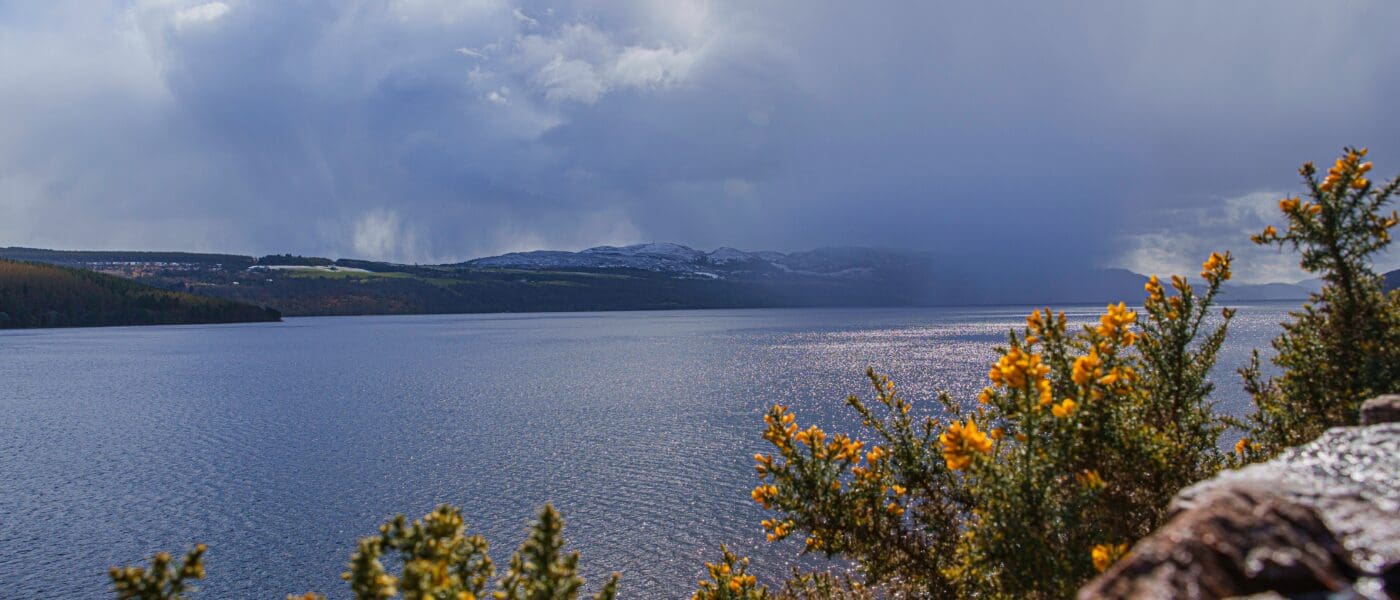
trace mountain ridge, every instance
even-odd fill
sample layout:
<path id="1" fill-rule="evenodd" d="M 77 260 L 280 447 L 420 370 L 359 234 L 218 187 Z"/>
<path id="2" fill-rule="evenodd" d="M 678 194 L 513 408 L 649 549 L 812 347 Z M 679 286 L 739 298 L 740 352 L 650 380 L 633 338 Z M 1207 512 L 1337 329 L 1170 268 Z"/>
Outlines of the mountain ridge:
<path id="1" fill-rule="evenodd" d="M 651 243 L 622 246 L 599 246 L 578 251 L 544 250 L 509 253 L 448 264 L 424 265 L 289 255 L 252 256 L 167 252 L 52 251 L 28 248 L 0 248 L 0 258 L 21 258 L 119 275 L 161 288 L 235 300 L 275 308 L 288 315 L 450 313 L 852 306 L 1063 305 L 1139 299 L 1146 276 L 1122 269 L 989 269 L 943 259 L 929 252 L 905 249 L 835 246 L 795 252 L 747 251 L 725 246 L 707 252 L 675 243 Z M 1222 294 L 1225 301 L 1303 300 L 1316 289 L 1317 281 L 1227 286 Z M 1391 287 L 1400 277 L 1399 271 L 1387 274 Z"/>

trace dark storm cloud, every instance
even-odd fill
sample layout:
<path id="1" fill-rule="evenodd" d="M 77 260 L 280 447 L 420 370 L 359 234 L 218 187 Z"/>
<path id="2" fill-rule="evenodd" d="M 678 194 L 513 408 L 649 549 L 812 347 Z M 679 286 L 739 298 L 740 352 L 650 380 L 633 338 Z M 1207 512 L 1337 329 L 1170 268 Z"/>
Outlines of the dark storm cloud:
<path id="1" fill-rule="evenodd" d="M 444 260 L 512 250 L 655 240 L 761 249 L 800 249 L 824 245 L 881 245 L 932 249 L 951 261 L 1008 269 L 1058 260 L 1070 265 L 1119 265 L 1159 271 L 1187 269 L 1211 248 L 1244 248 L 1242 232 L 1261 225 L 1273 196 L 1295 188 L 1293 171 L 1303 159 L 1325 160 L 1344 143 L 1370 144 L 1380 170 L 1400 168 L 1400 120 L 1392 106 L 1400 86 L 1400 44 L 1391 33 L 1400 5 L 1382 0 L 1328 4 L 1295 2 L 1047 3 L 840 3 L 667 0 L 612 3 L 413 0 L 289 2 L 164 0 L 129 2 L 33 2 L 0 9 L 0 244 L 311 253 L 405 260 Z M 1252 252 L 1242 266 L 1248 279 L 1291 278 L 1288 261 Z"/>

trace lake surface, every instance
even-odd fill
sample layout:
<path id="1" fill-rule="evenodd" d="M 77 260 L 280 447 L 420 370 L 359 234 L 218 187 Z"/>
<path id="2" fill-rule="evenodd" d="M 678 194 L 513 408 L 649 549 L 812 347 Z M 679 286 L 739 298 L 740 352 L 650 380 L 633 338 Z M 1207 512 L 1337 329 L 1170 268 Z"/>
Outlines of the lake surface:
<path id="1" fill-rule="evenodd" d="M 621 571 L 623 598 L 687 598 L 721 543 L 753 558 L 759 575 L 781 575 L 799 552 L 800 541 L 766 545 L 758 522 L 766 516 L 749 498 L 763 411 L 775 401 L 793 405 L 799 420 L 855 432 L 844 397 L 869 391 L 862 375 L 868 365 L 891 374 L 917 406 L 941 389 L 972 402 L 1007 328 L 1022 325 L 1027 308 L 762 310 L 452 316 L 297 318 L 274 324 L 14 331 L 0 333 L 0 578 L 6 598 L 108 598 L 107 566 L 142 562 L 157 549 L 180 553 L 198 541 L 209 544 L 203 598 L 274 598 L 314 589 L 337 599 L 350 596 L 340 576 L 357 539 L 397 512 L 419 517 L 443 501 L 462 507 L 472 530 L 488 536 L 498 567 L 505 564 L 540 505 L 552 501 L 562 512 L 591 591 L 609 571 Z M 1291 304 L 1242 305 L 1220 363 L 1217 395 L 1222 411 L 1242 415 L 1248 404 L 1233 373 L 1253 347 L 1265 348 Z M 1089 321 L 1101 308 L 1069 310 L 1072 317 Z"/>

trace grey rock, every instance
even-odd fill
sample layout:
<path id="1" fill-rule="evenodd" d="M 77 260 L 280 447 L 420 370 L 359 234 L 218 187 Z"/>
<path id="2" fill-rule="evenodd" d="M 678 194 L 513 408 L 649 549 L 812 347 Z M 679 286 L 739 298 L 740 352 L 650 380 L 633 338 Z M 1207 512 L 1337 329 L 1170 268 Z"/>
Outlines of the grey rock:
<path id="1" fill-rule="evenodd" d="M 1385 423 L 1393 423 L 1400 422 L 1400 395 L 1390 394 L 1376 397 L 1365 402 L 1361 408 L 1360 420 L 1362 425 L 1375 425 Z"/>
<path id="2" fill-rule="evenodd" d="M 1181 491 L 1171 503 L 1172 519 L 1163 528 L 1138 543 L 1127 556 L 1080 591 L 1080 598 L 1210 598 L 1275 593 L 1291 598 L 1400 598 L 1400 422 L 1331 429 L 1309 444 L 1290 449 L 1273 460 L 1225 473 Z"/>

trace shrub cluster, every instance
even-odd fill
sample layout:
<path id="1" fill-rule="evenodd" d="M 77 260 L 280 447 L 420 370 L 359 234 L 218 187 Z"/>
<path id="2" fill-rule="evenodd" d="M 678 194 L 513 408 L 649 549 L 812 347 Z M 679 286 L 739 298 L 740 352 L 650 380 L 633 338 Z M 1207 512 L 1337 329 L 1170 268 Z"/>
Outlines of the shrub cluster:
<path id="1" fill-rule="evenodd" d="M 1273 341 L 1273 362 L 1283 374 L 1268 378 L 1262 373 L 1258 352 L 1242 374 L 1257 409 L 1246 424 L 1250 436 L 1240 448 L 1254 459 L 1269 457 L 1287 447 L 1309 441 L 1330 427 L 1355 423 L 1361 402 L 1370 397 L 1400 390 L 1400 292 L 1383 293 L 1382 278 L 1371 269 L 1372 258 L 1391 243 L 1390 231 L 1400 220 L 1395 211 L 1384 213 L 1400 185 L 1400 176 L 1385 185 L 1375 185 L 1368 177 L 1373 163 L 1364 160 L 1367 149 L 1347 148 L 1320 181 L 1313 163 L 1306 163 L 1299 171 L 1307 191 L 1306 197 L 1285 198 L 1278 204 L 1287 224 L 1282 231 L 1271 225 L 1252 238 L 1255 243 L 1289 248 L 1301 254 L 1301 268 L 1320 277 L 1326 285 L 1283 325 L 1283 333 Z"/>
<path id="2" fill-rule="evenodd" d="M 1112 304 L 1095 325 L 1072 331 L 1063 312 L 1033 311 L 1022 330 L 1011 332 L 974 409 L 966 409 L 945 394 L 939 411 L 919 417 L 888 377 L 869 371 L 873 402 L 853 396 L 846 401 L 862 418 L 862 435 L 830 434 L 815 426 L 801 427 L 786 406 L 774 406 L 765 417 L 765 436 L 776 452 L 754 456 L 761 484 L 752 491 L 754 500 L 777 514 L 762 523 L 773 541 L 801 534 L 807 550 L 856 559 L 869 585 L 892 581 L 923 596 L 971 596 L 1062 597 L 1123 553 L 1126 545 L 1161 524 L 1166 501 L 1176 488 L 1215 472 L 1226 460 L 1216 447 L 1224 425 L 1214 417 L 1207 399 L 1211 386 L 1205 378 L 1223 341 L 1231 311 L 1213 329 L 1205 326 L 1221 284 L 1230 277 L 1230 256 L 1214 254 L 1200 273 L 1208 285 L 1202 294 L 1179 276 L 1167 287 L 1154 277 L 1148 283 L 1144 314 Z"/>
<path id="3" fill-rule="evenodd" d="M 531 527 L 526 540 L 512 556 L 505 574 L 495 581 L 495 567 L 488 554 L 488 543 L 479 535 L 468 536 L 460 510 L 444 504 L 421 519 L 410 522 L 401 514 L 380 527 L 379 535 L 362 538 L 349 563 L 349 571 L 343 574 L 357 600 L 386 600 L 400 597 L 406 600 L 573 600 L 579 597 L 584 580 L 577 575 L 578 552 L 564 552 L 563 521 L 556 509 L 546 504 Z M 114 568 L 110 572 L 119 600 L 184 600 L 194 588 L 194 582 L 204 577 L 203 544 L 187 555 L 181 567 L 174 567 L 168 554 L 156 554 L 149 569 L 138 567 Z M 614 600 L 620 577 L 615 573 L 592 598 L 596 600 Z M 398 575 L 391 574 L 382 561 L 390 553 L 402 570 Z M 324 600 L 324 596 L 310 592 L 300 595 L 289 595 L 287 600 Z"/>

